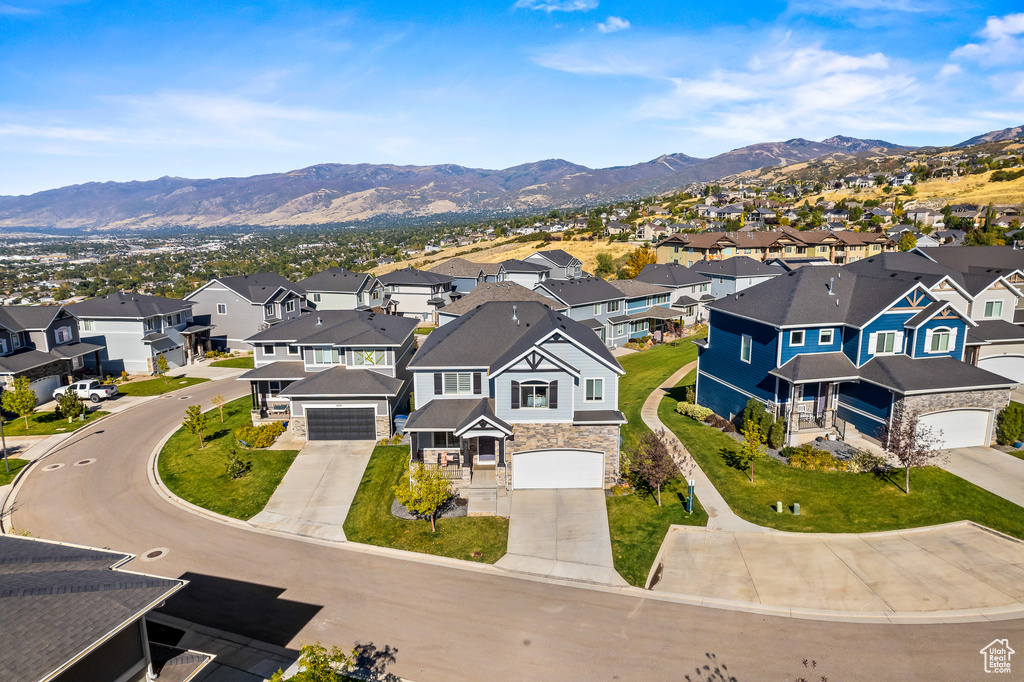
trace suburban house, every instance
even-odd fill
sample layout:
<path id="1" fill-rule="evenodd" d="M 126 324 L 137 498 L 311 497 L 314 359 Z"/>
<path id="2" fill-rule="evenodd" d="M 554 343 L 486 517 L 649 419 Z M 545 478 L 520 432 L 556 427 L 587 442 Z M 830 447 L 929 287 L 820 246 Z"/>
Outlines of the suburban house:
<path id="1" fill-rule="evenodd" d="M 689 267 L 695 272 L 707 278 L 710 283 L 710 295 L 716 299 L 722 298 L 756 285 L 783 274 L 784 270 L 780 267 L 773 265 L 769 265 L 746 256 L 739 256 L 724 260 L 700 261 Z"/>
<path id="2" fill-rule="evenodd" d="M 539 263 L 513 259 L 508 259 L 501 262 L 501 277 L 495 281 L 507 281 L 516 283 L 530 289 L 548 279 L 551 275 L 551 269 Z"/>
<path id="3" fill-rule="evenodd" d="M 553 279 L 567 279 L 583 277 L 582 261 L 561 249 L 550 250 L 538 251 L 525 258 L 526 262 L 542 265 L 549 270 L 549 277 Z"/>
<path id="4" fill-rule="evenodd" d="M 438 310 L 438 325 L 442 326 L 453 321 L 462 315 L 486 303 L 497 301 L 528 301 L 537 302 L 556 310 L 565 310 L 551 298 L 512 282 L 480 283 L 472 292 Z"/>
<path id="5" fill-rule="evenodd" d="M 193 302 L 135 293 L 115 293 L 93 298 L 66 306 L 67 311 L 78 319 L 81 337 L 84 342 L 104 347 L 99 354 L 99 373 L 119 374 L 123 371 L 131 373 L 155 373 L 158 368 L 158 357 L 163 356 L 169 369 L 182 367 L 205 354 L 210 348 L 210 325 L 194 321 L 192 310 Z"/>
<path id="6" fill-rule="evenodd" d="M 460 258 L 453 258 L 441 264 L 436 265 L 428 269 L 428 272 L 445 275 L 452 277 L 452 292 L 462 294 L 470 293 L 480 282 L 494 282 L 503 281 L 501 263 L 476 263 Z"/>
<path id="7" fill-rule="evenodd" d="M 70 682 L 76 680 L 96 680 L 124 682 L 146 682 L 157 679 L 188 680 L 212 659 L 208 655 L 174 649 L 150 642 L 145 616 L 186 585 L 185 580 L 157 577 L 119 568 L 134 557 L 118 552 L 5 534 L 0 535 L 0 592 L 3 596 L 4 650 L 0 660 L 0 668 L 5 680 Z"/>
<path id="8" fill-rule="evenodd" d="M 849 230 L 798 230 L 785 226 L 772 230 L 749 232 L 707 232 L 695 234 L 683 233 L 673 234 L 657 243 L 656 252 L 658 263 L 677 263 L 690 266 L 702 260 L 718 260 L 744 256 L 763 261 L 775 258 L 823 257 L 836 264 L 844 264 L 886 251 L 896 250 L 895 242 L 883 234 L 854 232 Z"/>
<path id="9" fill-rule="evenodd" d="M 67 377 L 84 369 L 90 359 L 94 367 L 99 366 L 99 355 L 103 348 L 100 344 L 80 342 L 79 321 L 61 306 L 2 306 L 0 310 L 0 388 L 12 388 L 16 378 L 27 377 L 40 405 L 51 400 L 53 390 L 62 385 Z"/>
<path id="10" fill-rule="evenodd" d="M 419 320 L 365 311 L 315 311 L 276 325 L 247 339 L 254 351 L 254 367 L 237 378 L 250 384 L 253 421 L 287 420 L 292 434 L 309 440 L 374 440 L 392 436 L 394 415 L 406 409 L 410 390 L 408 366 L 413 353 L 413 335 Z"/>
<path id="11" fill-rule="evenodd" d="M 797 444 L 834 430 L 848 437 L 851 429 L 875 438 L 899 407 L 921 415 L 921 423 L 932 427 L 944 448 L 987 445 L 993 440 L 996 413 L 1007 405 L 1014 381 L 964 362 L 966 340 L 978 324 L 957 307 L 935 295 L 924 282 L 890 273 L 863 274 L 847 268 L 812 267 L 796 270 L 710 304 L 708 339 L 698 343 L 697 402 L 732 420 L 752 397 L 764 403 L 770 412 L 787 420 L 789 444 Z"/>
<path id="12" fill-rule="evenodd" d="M 211 337 L 213 345 L 218 349 L 249 350 L 245 339 L 259 331 L 282 321 L 299 317 L 306 303 L 306 293 L 304 289 L 275 273 L 268 272 L 255 274 L 215 278 L 187 296 L 184 300 L 193 304 L 193 315 L 202 322 L 212 325 L 216 333 Z"/>
<path id="13" fill-rule="evenodd" d="M 377 278 L 385 288 L 385 295 L 390 296 L 394 306 L 395 314 L 415 318 L 425 324 L 436 324 L 436 311 L 452 300 L 454 278 L 449 275 L 408 268 L 404 268 L 381 275 Z"/>
<path id="14" fill-rule="evenodd" d="M 695 324 L 697 317 L 697 310 L 692 311 L 692 315 L 687 316 L 682 309 L 669 307 L 673 289 L 636 280 L 627 279 L 610 282 L 624 297 L 625 303 L 623 314 L 608 317 L 610 327 L 608 333 L 613 345 L 618 346 L 631 340 L 651 335 L 660 342 L 669 322 L 677 322 L 685 326 Z"/>
<path id="15" fill-rule="evenodd" d="M 703 304 L 713 299 L 709 293 L 710 285 L 708 278 L 685 266 L 675 263 L 647 264 L 634 280 L 671 289 L 673 293 L 670 298 L 670 306 L 681 310 L 684 318 L 700 322 L 705 318 Z"/>
<path id="16" fill-rule="evenodd" d="M 318 310 L 345 310 L 385 308 L 388 302 L 384 298 L 383 287 L 373 276 L 366 273 L 356 273 L 340 267 L 333 267 L 320 272 L 298 282 L 298 287 L 306 292 L 306 305 L 310 308 Z"/>
<path id="17" fill-rule="evenodd" d="M 405 429 L 411 436 L 411 460 L 445 468 L 449 478 L 463 486 L 489 489 L 502 496 L 506 490 L 537 488 L 610 488 L 619 478 L 619 426 L 627 421 L 617 407 L 618 379 L 625 371 L 589 328 L 537 302 L 492 302 L 476 308 L 431 333 L 409 366 L 415 383 L 416 409 L 410 416 Z"/>
<path id="18" fill-rule="evenodd" d="M 985 273 L 996 270 L 1002 271 L 1012 285 L 1019 288 L 1024 286 L 1024 251 L 1006 246 L 943 246 L 932 248 L 916 248 L 914 252 L 955 271 L 966 274 Z M 1024 299 L 1018 299 L 1012 321 L 1016 324 L 1024 324 Z"/>
<path id="19" fill-rule="evenodd" d="M 598 335 L 602 342 L 610 346 L 615 345 L 614 334 L 610 326 L 609 317 L 622 317 L 625 313 L 625 296 L 615 287 L 600 277 L 587 277 L 579 279 L 550 279 L 537 286 L 535 291 L 551 298 L 561 307 L 566 308 L 566 315 L 573 320 L 579 321 Z"/>

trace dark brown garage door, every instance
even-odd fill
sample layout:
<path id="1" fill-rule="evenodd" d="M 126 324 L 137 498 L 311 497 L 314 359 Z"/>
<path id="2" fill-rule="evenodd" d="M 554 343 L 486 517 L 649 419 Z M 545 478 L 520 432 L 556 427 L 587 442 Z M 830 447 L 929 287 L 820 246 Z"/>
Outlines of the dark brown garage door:
<path id="1" fill-rule="evenodd" d="M 306 410 L 307 424 L 307 440 L 376 440 L 375 414 L 373 408 L 317 408 Z"/>

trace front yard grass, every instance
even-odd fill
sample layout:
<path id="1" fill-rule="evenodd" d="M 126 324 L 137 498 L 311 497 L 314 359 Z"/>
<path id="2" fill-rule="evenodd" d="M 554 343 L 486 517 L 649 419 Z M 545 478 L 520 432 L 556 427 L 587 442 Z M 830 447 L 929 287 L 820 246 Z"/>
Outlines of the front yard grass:
<path id="1" fill-rule="evenodd" d="M 158 460 L 158 474 L 172 492 L 187 501 L 214 512 L 246 521 L 264 508 L 297 454 L 296 450 L 268 450 L 248 449 L 238 443 L 234 435 L 236 429 L 250 421 L 251 408 L 249 395 L 230 402 L 224 407 L 224 423 L 222 424 L 217 410 L 208 411 L 208 427 L 205 434 L 205 447 L 200 450 L 198 437 L 182 429 L 175 432 L 163 447 Z M 233 479 L 227 474 L 228 454 L 233 449 L 243 460 L 252 461 L 252 470 L 243 478 Z"/>
<path id="2" fill-rule="evenodd" d="M 438 519 L 436 533 L 431 532 L 431 524 L 425 520 L 403 520 L 392 515 L 390 510 L 394 496 L 393 489 L 404 473 L 410 455 L 409 446 L 377 446 L 371 456 L 343 527 L 347 540 L 373 545 L 485 563 L 494 563 L 506 553 L 509 520 L 501 517 L 473 517 Z"/>
<path id="3" fill-rule="evenodd" d="M 254 356 L 243 356 L 218 360 L 211 363 L 210 367 L 227 368 L 235 368 L 250 369 L 254 368 Z"/>
<path id="4" fill-rule="evenodd" d="M 4 423 L 4 429 L 6 437 L 35 436 L 41 436 L 73 432 L 110 413 L 104 411 L 91 409 L 81 421 L 76 419 L 69 423 L 66 417 L 59 417 L 52 411 L 34 413 L 28 417 L 28 428 L 25 427 L 25 418 L 19 417 Z"/>
<path id="5" fill-rule="evenodd" d="M 649 350 L 641 351 L 617 358 L 627 373 L 619 380 L 619 408 L 628 420 L 628 424 L 621 426 L 622 448 L 631 447 L 641 435 L 649 430 L 641 418 L 642 407 L 651 392 L 677 370 L 697 358 L 697 348 L 689 339 L 660 345 Z"/>
<path id="6" fill-rule="evenodd" d="M 754 467 L 755 481 L 751 484 L 747 471 L 727 466 L 722 452 L 738 449 L 738 442 L 724 433 L 675 412 L 674 408 L 682 393 L 682 386 L 694 383 L 693 372 L 681 381 L 679 387 L 661 402 L 659 417 L 678 436 L 730 506 L 740 517 L 757 524 L 786 531 L 836 533 L 861 533 L 919 527 L 965 520 L 971 520 L 1024 540 L 1024 509 L 935 466 L 911 470 L 911 495 L 906 495 L 902 489 L 904 471 L 896 470 L 881 475 L 810 471 L 791 467 L 769 457 L 757 461 Z M 801 504 L 800 516 L 793 515 L 791 508 L 794 502 Z M 775 501 L 782 501 L 786 512 L 774 512 Z"/>
<path id="7" fill-rule="evenodd" d="M 129 382 L 118 386 L 119 395 L 138 396 L 151 396 L 164 394 L 176 390 L 209 381 L 209 379 L 205 378 L 178 376 L 167 376 L 146 380 Z"/>
<path id="8" fill-rule="evenodd" d="M 29 464 L 29 460 L 14 458 L 12 457 L 7 459 L 7 465 L 11 471 L 7 472 L 5 467 L 2 461 L 0 461 L 0 486 L 11 484 L 20 470 Z"/>

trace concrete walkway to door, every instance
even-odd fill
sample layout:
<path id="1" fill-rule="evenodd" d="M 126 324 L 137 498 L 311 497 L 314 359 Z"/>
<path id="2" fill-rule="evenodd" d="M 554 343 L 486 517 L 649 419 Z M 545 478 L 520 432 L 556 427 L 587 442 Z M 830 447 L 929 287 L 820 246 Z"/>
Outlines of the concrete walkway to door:
<path id="1" fill-rule="evenodd" d="M 1018 505 L 1024 507 L 1024 460 L 990 447 L 978 446 L 953 449 L 947 452 L 948 458 L 945 462 L 940 462 L 939 466 L 947 471 Z"/>
<path id="2" fill-rule="evenodd" d="M 327 540 L 347 541 L 342 527 L 375 445 L 374 441 L 308 441 L 304 444 L 264 510 L 248 521 L 258 527 Z"/>
<path id="3" fill-rule="evenodd" d="M 613 566 L 607 510 L 604 489 L 540 489 L 536 490 L 515 490 L 512 494 L 507 554 L 494 565 L 508 570 L 557 578 L 564 578 L 617 586 L 628 586 Z"/>

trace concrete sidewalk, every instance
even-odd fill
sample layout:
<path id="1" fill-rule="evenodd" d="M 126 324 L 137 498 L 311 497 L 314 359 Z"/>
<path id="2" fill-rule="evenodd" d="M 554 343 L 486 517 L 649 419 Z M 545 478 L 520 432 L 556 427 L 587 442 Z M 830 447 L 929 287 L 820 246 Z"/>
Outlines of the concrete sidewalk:
<path id="1" fill-rule="evenodd" d="M 724 499 L 694 459 L 694 469 L 689 475 L 695 482 L 695 495 L 709 516 L 707 528 L 713 530 L 725 530 L 739 532 L 768 532 L 768 529 L 746 521 L 733 512 Z M 664 430 L 667 437 L 675 441 L 689 457 L 689 452 L 673 433 L 658 418 L 658 408 L 667 390 L 675 387 L 677 383 L 698 365 L 695 361 L 682 367 L 665 381 L 647 398 L 641 412 L 642 419 L 649 428 L 656 432 Z"/>
<path id="2" fill-rule="evenodd" d="M 306 441 L 263 511 L 248 521 L 253 526 L 310 537 L 341 542 L 346 541 L 343 525 L 375 445 L 375 441 Z"/>
<path id="3" fill-rule="evenodd" d="M 947 451 L 948 458 L 946 462 L 940 462 L 939 466 L 949 472 L 1024 508 L 1024 461 L 1011 455 L 989 447 L 979 446 L 955 449 Z"/>

